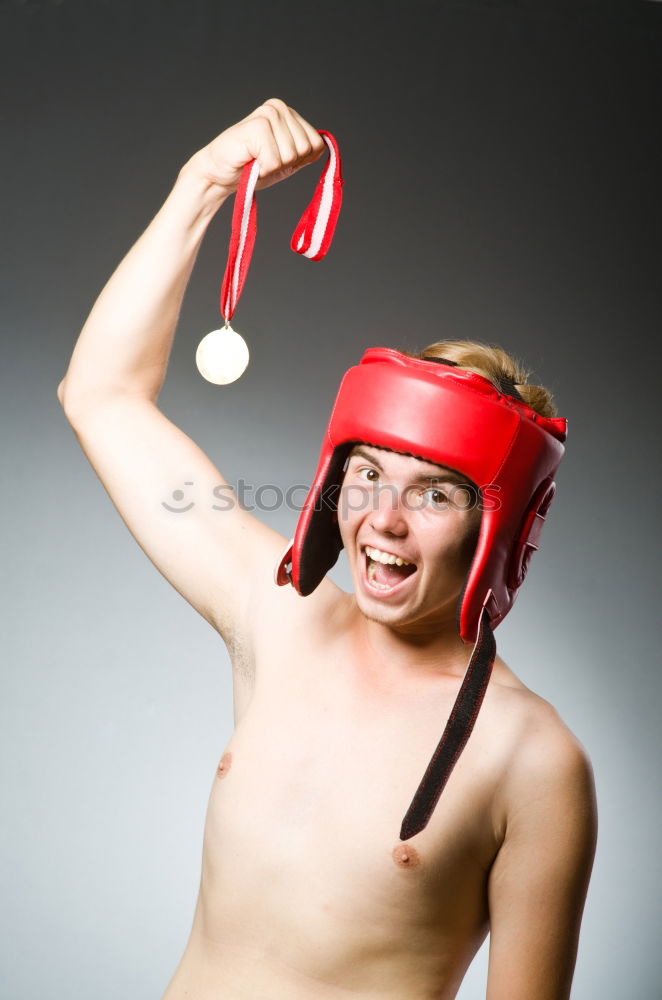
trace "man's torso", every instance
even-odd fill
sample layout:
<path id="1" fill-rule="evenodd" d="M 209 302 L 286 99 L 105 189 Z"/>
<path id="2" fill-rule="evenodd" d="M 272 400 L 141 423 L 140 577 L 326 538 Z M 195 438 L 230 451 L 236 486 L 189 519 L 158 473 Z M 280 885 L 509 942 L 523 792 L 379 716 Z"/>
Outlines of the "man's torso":
<path id="1" fill-rule="evenodd" d="M 303 622 L 273 615 L 250 656 L 238 649 L 233 652 L 236 728 L 223 751 L 212 784 L 205 827 L 200 892 L 188 946 L 163 1000 L 282 1000 L 353 996 L 373 1000 L 443 1000 L 454 996 L 468 965 L 488 933 L 487 876 L 505 833 L 505 805 L 500 790 L 510 759 L 537 718 L 552 708 L 523 685 L 497 657 L 479 716 L 426 828 L 405 843 L 399 840 L 400 824 L 443 730 L 463 676 L 392 682 L 387 668 L 359 656 L 347 624 L 352 597 L 339 590 L 333 614 Z"/>

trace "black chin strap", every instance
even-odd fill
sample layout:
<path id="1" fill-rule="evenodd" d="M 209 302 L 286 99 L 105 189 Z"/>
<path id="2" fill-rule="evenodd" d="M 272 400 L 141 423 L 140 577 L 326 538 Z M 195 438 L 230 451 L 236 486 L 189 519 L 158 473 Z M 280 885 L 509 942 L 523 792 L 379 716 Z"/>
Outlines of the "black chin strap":
<path id="1" fill-rule="evenodd" d="M 481 706 L 496 654 L 496 646 L 487 611 L 483 608 L 477 639 L 461 686 L 450 714 L 444 731 L 406 814 L 402 822 L 399 839 L 405 840 L 420 832 L 428 823 L 447 780 L 469 737 Z"/>

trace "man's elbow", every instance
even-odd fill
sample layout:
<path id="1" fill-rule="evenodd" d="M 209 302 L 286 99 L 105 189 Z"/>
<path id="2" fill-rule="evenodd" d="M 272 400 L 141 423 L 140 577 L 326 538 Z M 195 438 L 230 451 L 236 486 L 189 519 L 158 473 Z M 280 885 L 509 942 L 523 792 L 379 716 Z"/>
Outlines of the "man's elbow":
<path id="1" fill-rule="evenodd" d="M 62 379 L 57 388 L 57 397 L 60 404 L 64 409 L 64 394 L 65 378 Z"/>

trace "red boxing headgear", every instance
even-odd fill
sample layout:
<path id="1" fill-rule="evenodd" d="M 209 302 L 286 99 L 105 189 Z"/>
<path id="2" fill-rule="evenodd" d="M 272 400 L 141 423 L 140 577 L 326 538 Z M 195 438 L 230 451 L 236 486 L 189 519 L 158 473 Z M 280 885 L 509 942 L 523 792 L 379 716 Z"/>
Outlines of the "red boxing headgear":
<path id="1" fill-rule="evenodd" d="M 458 632 L 467 644 L 476 640 L 482 607 L 487 609 L 492 629 L 501 622 L 513 604 L 539 540 L 541 529 L 555 490 L 553 478 L 564 452 L 567 424 L 564 418 L 544 417 L 508 393 L 501 393 L 488 378 L 442 362 L 414 359 L 389 348 L 366 349 L 360 363 L 346 371 L 337 394 L 315 476 L 299 518 L 294 537 L 276 569 L 277 584 L 291 583 L 302 596 L 310 594 L 337 560 L 342 544 L 335 510 L 345 462 L 353 446 L 360 442 L 411 455 L 452 469 L 468 477 L 480 489 L 482 512 L 479 539 L 457 607 Z"/>

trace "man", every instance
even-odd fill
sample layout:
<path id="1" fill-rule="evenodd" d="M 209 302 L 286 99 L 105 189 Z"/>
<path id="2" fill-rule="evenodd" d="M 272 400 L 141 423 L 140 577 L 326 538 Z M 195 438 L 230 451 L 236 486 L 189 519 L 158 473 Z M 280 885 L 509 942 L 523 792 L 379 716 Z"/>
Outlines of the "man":
<path id="1" fill-rule="evenodd" d="M 156 405 L 186 284 L 207 224 L 237 186 L 243 165 L 255 157 L 260 161 L 260 189 L 317 159 L 325 148 L 319 133 L 283 101 L 271 99 L 197 153 L 184 165 L 166 202 L 106 285 L 83 328 L 58 395 L 75 435 L 132 534 L 158 569 L 222 636 L 232 660 L 235 727 L 214 776 L 205 828 L 201 883 L 190 940 L 162 1000 L 290 1000 L 347 997 L 393 1000 L 454 997 L 472 957 L 490 931 L 488 1000 L 558 1000 L 569 997 L 581 920 L 595 849 L 597 822 L 591 764 L 583 748 L 549 704 L 527 688 L 498 656 L 485 657 L 480 709 L 435 809 L 423 817 L 417 806 L 410 836 L 401 821 L 467 673 L 477 621 L 490 635 L 486 604 L 458 634 L 455 613 L 486 515 L 484 484 L 418 451 L 360 439 L 345 456 L 335 506 L 326 519 L 347 549 L 356 594 L 346 594 L 329 581 L 314 545 L 315 581 L 301 588 L 307 558 L 301 536 L 286 563 L 285 539 L 237 505 L 220 513 L 199 505 L 186 517 L 174 519 L 157 502 L 186 471 L 203 493 L 227 483 L 198 447 L 162 414 Z M 488 381 L 446 361 L 411 360 L 417 377 L 446 392 L 453 379 L 475 379 L 474 389 L 496 406 L 514 408 Z"/>

